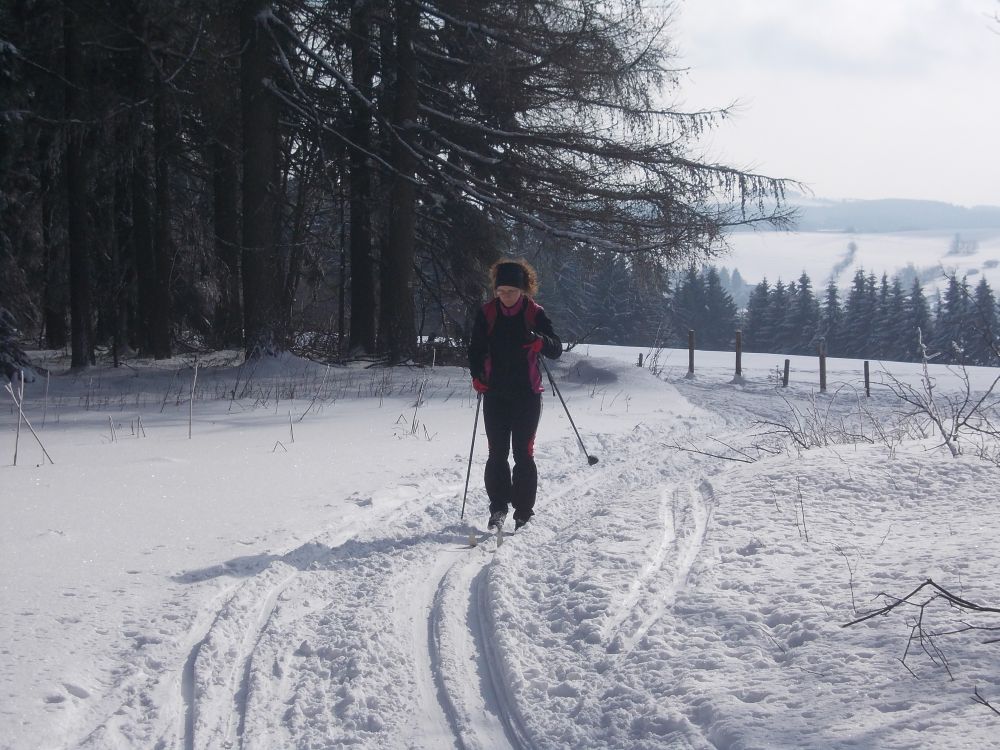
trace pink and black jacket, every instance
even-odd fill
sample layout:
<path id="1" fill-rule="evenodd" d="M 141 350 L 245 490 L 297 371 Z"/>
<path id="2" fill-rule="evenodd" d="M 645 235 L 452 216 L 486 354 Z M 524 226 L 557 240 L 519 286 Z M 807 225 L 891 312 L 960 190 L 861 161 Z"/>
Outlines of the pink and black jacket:
<path id="1" fill-rule="evenodd" d="M 470 369 L 472 376 L 488 386 L 491 393 L 513 395 L 542 392 L 541 365 L 538 361 L 538 354 L 527 348 L 537 337 L 542 341 L 541 353 L 553 360 L 562 354 L 562 345 L 542 307 L 524 294 L 517 304 L 510 308 L 505 308 L 497 297 L 483 305 L 477 314 L 468 351 Z"/>

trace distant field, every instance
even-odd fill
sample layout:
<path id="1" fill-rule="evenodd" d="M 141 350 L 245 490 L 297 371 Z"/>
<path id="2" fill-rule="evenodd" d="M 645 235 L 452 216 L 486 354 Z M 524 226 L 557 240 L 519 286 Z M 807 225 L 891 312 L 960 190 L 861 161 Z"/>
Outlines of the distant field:
<path id="1" fill-rule="evenodd" d="M 780 279 L 785 282 L 797 279 L 804 270 L 818 290 L 824 287 L 834 277 L 841 288 L 847 289 L 858 267 L 878 275 L 887 272 L 890 277 L 900 273 L 908 285 L 914 274 L 918 275 L 928 291 L 943 281 L 945 273 L 957 272 L 959 276 L 967 275 L 973 286 L 984 276 L 994 290 L 1000 288 L 1000 228 L 960 231 L 932 230 L 886 233 L 809 232 L 748 232 L 732 234 L 729 240 L 732 251 L 716 260 L 718 266 L 738 270 L 746 282 L 755 284 L 765 277 L 772 283 Z M 957 233 L 960 240 L 959 255 L 951 254 Z M 853 242 L 857 249 L 852 256 L 848 247 Z"/>

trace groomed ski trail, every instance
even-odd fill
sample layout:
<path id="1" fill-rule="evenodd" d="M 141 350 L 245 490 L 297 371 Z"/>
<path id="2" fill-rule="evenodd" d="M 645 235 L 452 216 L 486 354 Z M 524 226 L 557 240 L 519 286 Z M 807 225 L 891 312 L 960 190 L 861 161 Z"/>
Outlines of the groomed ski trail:
<path id="1" fill-rule="evenodd" d="M 320 535 L 293 551 L 274 558 L 232 587 L 216 612 L 196 618 L 209 629 L 193 636 L 189 655 L 175 670 L 178 680 L 175 736 L 161 731 L 159 747 L 197 750 L 220 747 L 254 750 L 277 747 L 444 748 L 522 750 L 559 745 L 578 726 L 581 736 L 606 736 L 613 746 L 630 746 L 628 727 L 602 728 L 601 694 L 613 694 L 617 663 L 627 659 L 670 608 L 672 600 L 685 585 L 706 539 L 714 496 L 707 476 L 717 470 L 717 462 L 668 448 L 692 423 L 639 425 L 629 433 L 595 437 L 601 464 L 587 467 L 569 439 L 543 447 L 538 458 L 542 471 L 538 518 L 498 548 L 492 536 L 468 548 L 469 525 L 455 524 L 456 503 L 464 478 L 464 466 L 402 479 L 421 497 L 392 521 Z M 676 716 L 663 747 L 706 747 L 706 740 L 692 723 Z"/>

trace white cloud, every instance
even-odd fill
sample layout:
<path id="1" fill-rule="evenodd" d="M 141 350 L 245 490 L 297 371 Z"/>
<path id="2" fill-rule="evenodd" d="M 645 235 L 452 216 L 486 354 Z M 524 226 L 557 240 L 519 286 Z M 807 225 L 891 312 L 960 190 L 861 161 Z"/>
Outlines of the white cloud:
<path id="1" fill-rule="evenodd" d="M 675 28 L 680 38 L 681 60 L 692 67 L 683 87 L 684 100 L 691 107 L 724 106 L 737 99 L 744 103 L 737 118 L 722 126 L 708 143 L 718 158 L 767 173 L 804 180 L 820 195 L 835 197 L 905 197 L 935 199 L 965 204 L 1000 203 L 1000 143 L 993 134 L 1000 126 L 1000 25 L 989 15 L 1000 7 L 994 0 L 763 0 L 759 2 L 691 0 L 680 6 Z"/>

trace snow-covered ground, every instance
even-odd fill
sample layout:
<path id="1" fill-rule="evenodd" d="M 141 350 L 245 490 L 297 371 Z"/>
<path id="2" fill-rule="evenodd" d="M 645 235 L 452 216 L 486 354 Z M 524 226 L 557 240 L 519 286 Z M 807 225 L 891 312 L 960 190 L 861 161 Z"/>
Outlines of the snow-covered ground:
<path id="1" fill-rule="evenodd" d="M 778 355 L 744 355 L 744 382 L 733 384 L 732 355 L 698 353 L 696 377 L 686 379 L 686 352 L 663 352 L 652 369 L 635 367 L 639 350 L 593 347 L 570 351 L 552 368 L 595 466 L 588 466 L 557 397 L 547 394 L 537 444 L 540 490 L 536 519 L 499 546 L 483 533 L 485 440 L 480 422 L 465 520 L 459 518 L 477 402 L 462 369 L 333 369 L 290 358 L 255 371 L 202 361 L 191 410 L 192 362 L 140 363 L 28 383 L 25 408 L 54 465 L 22 425 L 13 466 L 17 421 L 8 396 L 0 424 L 0 748 L 519 748 L 984 748 L 998 746 L 1000 715 L 973 700 L 975 691 L 1000 708 L 1000 653 L 989 632 L 962 626 L 1000 627 L 1000 614 L 963 611 L 936 600 L 920 611 L 905 607 L 848 628 L 842 625 L 931 579 L 974 604 L 1000 606 L 997 467 L 971 454 L 952 458 L 935 437 L 898 439 L 890 432 L 904 410 L 884 386 L 860 395 L 860 362 L 830 359 L 829 393 L 817 395 L 816 361 L 794 357 L 790 387 L 777 387 Z M 775 423 L 831 445 L 776 448 Z M 897 376 L 916 382 L 916 365 L 886 365 Z M 942 395 L 960 383 L 936 369 Z M 997 371 L 973 371 L 976 386 L 987 386 Z"/>

